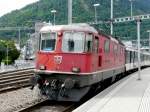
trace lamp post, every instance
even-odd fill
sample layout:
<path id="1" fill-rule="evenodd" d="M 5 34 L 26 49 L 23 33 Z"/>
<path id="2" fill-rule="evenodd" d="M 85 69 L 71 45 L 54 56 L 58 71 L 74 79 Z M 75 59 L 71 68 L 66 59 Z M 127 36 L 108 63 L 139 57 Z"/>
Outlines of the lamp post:
<path id="1" fill-rule="evenodd" d="M 55 15 L 57 11 L 54 9 L 50 11 L 52 12 L 50 13 L 53 13 L 53 25 L 55 25 Z"/>
<path id="2" fill-rule="evenodd" d="M 96 8 L 101 4 L 96 3 L 98 4 L 93 4 L 95 11 L 95 23 L 97 23 L 97 9 Z"/>
<path id="3" fill-rule="evenodd" d="M 150 51 L 150 30 L 146 31 L 149 33 L 149 53 Z"/>
<path id="4" fill-rule="evenodd" d="M 130 1 L 131 13 L 131 17 L 133 17 L 133 2 L 136 0 L 128 0 Z"/>
<path id="5" fill-rule="evenodd" d="M 8 43 L 7 46 L 6 57 L 7 63 L 6 64 L 8 69 Z"/>
<path id="6" fill-rule="evenodd" d="M 112 36 L 113 34 L 113 0 L 111 0 L 111 27 L 110 31 L 112 32 L 110 32 Z"/>

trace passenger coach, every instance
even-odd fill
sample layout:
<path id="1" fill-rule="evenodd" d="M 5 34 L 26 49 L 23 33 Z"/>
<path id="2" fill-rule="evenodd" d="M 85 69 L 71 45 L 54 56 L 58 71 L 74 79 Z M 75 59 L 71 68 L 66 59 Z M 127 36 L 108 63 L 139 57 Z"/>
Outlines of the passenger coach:
<path id="1" fill-rule="evenodd" d="M 138 67 L 138 50 L 134 48 L 135 49 L 128 47 L 126 47 L 126 53 L 125 51 L 126 59 L 126 71 L 132 71 L 137 69 Z M 140 55 L 141 65 L 140 66 L 142 67 L 146 67 L 150 65 L 150 53 L 143 51 L 142 50 Z"/>

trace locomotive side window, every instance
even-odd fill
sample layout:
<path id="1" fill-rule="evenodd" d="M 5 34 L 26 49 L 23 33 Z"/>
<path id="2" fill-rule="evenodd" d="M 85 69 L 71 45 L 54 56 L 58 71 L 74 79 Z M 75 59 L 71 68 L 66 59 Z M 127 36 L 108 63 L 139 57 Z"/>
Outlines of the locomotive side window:
<path id="1" fill-rule="evenodd" d="M 62 51 L 67 52 L 81 53 L 84 52 L 85 37 L 85 33 L 81 32 L 65 32 L 63 36 L 62 43 Z"/>
<path id="2" fill-rule="evenodd" d="M 93 41 L 92 43 L 93 35 L 91 34 L 87 34 L 86 37 L 85 50 L 87 52 L 91 52 L 92 50 L 92 45 Z"/>
<path id="3" fill-rule="evenodd" d="M 120 52 L 121 56 L 123 53 L 123 49 L 124 48 L 120 47 Z"/>
<path id="4" fill-rule="evenodd" d="M 104 45 L 104 49 L 105 53 L 109 53 L 110 49 L 110 44 L 109 40 L 105 40 Z"/>
<path id="5" fill-rule="evenodd" d="M 43 51 L 54 51 L 55 47 L 56 39 L 56 33 L 42 33 L 41 36 L 41 40 L 40 45 L 41 45 L 40 49 Z"/>
<path id="6" fill-rule="evenodd" d="M 118 46 L 114 44 L 113 49 L 114 49 L 114 53 L 117 54 L 118 50 Z"/>
<path id="7" fill-rule="evenodd" d="M 120 50 L 120 46 L 118 44 L 117 49 L 117 54 L 119 55 L 121 51 Z"/>

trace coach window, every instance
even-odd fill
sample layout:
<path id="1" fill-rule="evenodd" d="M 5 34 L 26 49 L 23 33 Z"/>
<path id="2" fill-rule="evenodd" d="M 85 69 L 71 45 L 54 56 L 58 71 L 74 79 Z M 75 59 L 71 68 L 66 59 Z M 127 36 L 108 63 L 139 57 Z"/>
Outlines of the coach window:
<path id="1" fill-rule="evenodd" d="M 41 38 L 40 42 L 41 40 L 40 45 L 41 47 L 39 48 L 43 51 L 54 51 L 55 47 L 56 39 L 56 33 L 43 33 L 41 34 Z"/>
<path id="2" fill-rule="evenodd" d="M 110 49 L 110 44 L 109 40 L 105 40 L 104 45 L 104 49 L 105 53 L 109 53 Z"/>
<path id="3" fill-rule="evenodd" d="M 84 51 L 85 37 L 85 33 L 83 32 L 65 32 L 63 36 L 62 43 L 62 51 L 65 52 L 79 53 L 83 53 Z"/>
<path id="4" fill-rule="evenodd" d="M 86 34 L 86 38 L 85 47 L 85 52 L 91 52 L 92 50 L 92 45 L 93 41 L 92 43 L 93 35 L 91 34 Z"/>

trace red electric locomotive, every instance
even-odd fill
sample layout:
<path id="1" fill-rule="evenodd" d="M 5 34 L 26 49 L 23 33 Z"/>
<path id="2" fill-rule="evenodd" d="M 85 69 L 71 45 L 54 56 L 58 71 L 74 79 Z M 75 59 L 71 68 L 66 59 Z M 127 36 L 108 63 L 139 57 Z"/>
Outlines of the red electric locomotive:
<path id="1" fill-rule="evenodd" d="M 105 35 L 99 31 L 92 27 L 86 24 L 74 24 L 70 25 L 66 25 L 46 26 L 43 27 L 40 32 L 39 46 L 39 50 L 37 54 L 35 76 L 34 76 L 36 84 L 38 84 L 42 94 L 48 96 L 50 100 L 65 101 L 78 101 L 90 90 L 93 85 L 98 84 L 104 80 L 110 78 L 113 80 L 119 74 L 123 73 L 125 70 L 125 48 L 123 44 L 114 38 L 110 36 Z"/>

